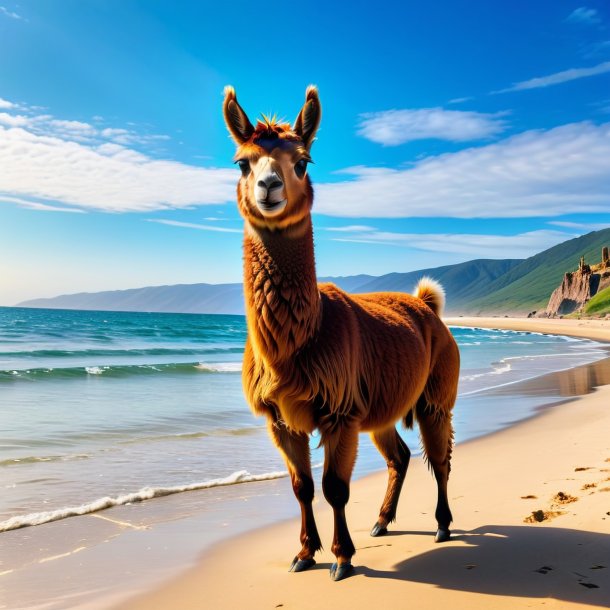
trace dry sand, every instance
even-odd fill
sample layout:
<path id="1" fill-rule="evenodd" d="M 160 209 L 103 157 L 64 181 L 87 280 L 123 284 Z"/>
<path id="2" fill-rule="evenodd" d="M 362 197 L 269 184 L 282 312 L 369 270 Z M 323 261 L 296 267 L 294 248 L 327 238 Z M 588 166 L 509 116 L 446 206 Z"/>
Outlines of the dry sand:
<path id="1" fill-rule="evenodd" d="M 437 609 L 445 607 L 458 609 L 610 607 L 610 386 L 605 386 L 592 393 L 543 412 L 536 417 L 489 436 L 456 447 L 450 484 L 450 497 L 454 518 L 452 541 L 440 545 L 433 542 L 436 486 L 422 459 L 412 459 L 396 520 L 386 538 L 369 537 L 386 486 L 385 474 L 374 475 L 353 483 L 347 517 L 358 553 L 354 556 L 355 575 L 344 581 L 332 583 L 327 572 L 334 558 L 327 549 L 317 556 L 318 564 L 308 572 L 293 574 L 286 571 L 298 548 L 299 523 L 293 520 L 247 534 L 217 545 L 194 567 L 167 586 L 125 603 L 122 609 L 312 609 L 341 608 L 360 609 L 391 606 L 397 608 Z M 454 324 L 556 333 L 610 341 L 610 322 L 492 318 L 461 318 L 450 320 Z M 332 514 L 323 498 L 316 499 L 315 510 L 322 539 L 328 550 L 332 536 Z M 531 519 L 533 513 L 546 517 L 541 523 Z"/>

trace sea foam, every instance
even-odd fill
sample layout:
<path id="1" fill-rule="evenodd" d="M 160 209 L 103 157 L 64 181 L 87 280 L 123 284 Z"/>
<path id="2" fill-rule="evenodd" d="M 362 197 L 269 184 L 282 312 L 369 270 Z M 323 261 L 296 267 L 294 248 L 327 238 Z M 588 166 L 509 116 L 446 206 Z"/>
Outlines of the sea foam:
<path id="1" fill-rule="evenodd" d="M 245 483 L 272 480 L 287 477 L 288 471 L 279 471 L 254 475 L 245 470 L 240 470 L 224 478 L 219 478 L 197 483 L 167 487 L 145 487 L 136 492 L 121 495 L 114 497 L 107 496 L 78 506 L 66 507 L 54 510 L 14 516 L 0 523 L 0 532 L 4 532 L 25 527 L 43 524 L 75 516 L 79 516 L 96 512 L 120 505 L 133 503 L 184 492 Z"/>

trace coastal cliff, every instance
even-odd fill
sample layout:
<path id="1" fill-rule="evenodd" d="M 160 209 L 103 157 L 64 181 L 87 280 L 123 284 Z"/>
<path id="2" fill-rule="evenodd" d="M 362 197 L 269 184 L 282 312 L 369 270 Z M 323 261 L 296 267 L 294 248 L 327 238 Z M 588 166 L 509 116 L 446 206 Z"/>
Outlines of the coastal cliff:
<path id="1" fill-rule="evenodd" d="M 553 291 L 546 309 L 541 315 L 545 317 L 554 317 L 581 312 L 588 302 L 601 291 L 610 286 L 610 261 L 607 247 L 603 247 L 602 252 L 601 262 L 592 266 L 585 262 L 584 256 L 580 258 L 579 268 L 573 272 L 566 272 L 561 285 Z"/>

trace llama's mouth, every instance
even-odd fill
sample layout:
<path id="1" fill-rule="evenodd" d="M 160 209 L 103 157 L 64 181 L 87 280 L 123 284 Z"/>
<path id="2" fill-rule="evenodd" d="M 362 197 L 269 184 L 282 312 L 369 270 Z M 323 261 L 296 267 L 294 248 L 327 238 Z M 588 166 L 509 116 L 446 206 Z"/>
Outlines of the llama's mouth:
<path id="1" fill-rule="evenodd" d="M 269 217 L 276 216 L 283 212 L 287 204 L 287 199 L 285 198 L 279 201 L 274 201 L 267 199 L 261 200 L 257 200 L 257 205 L 259 209 L 264 216 Z"/>

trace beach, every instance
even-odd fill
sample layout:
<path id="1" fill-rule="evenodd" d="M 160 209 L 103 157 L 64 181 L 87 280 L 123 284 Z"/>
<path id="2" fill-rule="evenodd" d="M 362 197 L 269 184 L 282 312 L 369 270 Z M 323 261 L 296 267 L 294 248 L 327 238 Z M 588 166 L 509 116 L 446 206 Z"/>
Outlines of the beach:
<path id="1" fill-rule="evenodd" d="M 610 390 L 608 359 L 497 387 L 487 399 L 496 406 L 526 395 L 539 398 L 537 414 L 486 436 L 458 443 L 455 449 L 449 492 L 454 518 L 452 541 L 438 546 L 433 542 L 436 485 L 420 456 L 412 459 L 395 522 L 385 538 L 371 538 L 368 533 L 376 518 L 386 483 L 385 472 L 368 475 L 353 482 L 347 518 L 356 547 L 354 576 L 338 584 L 330 581 L 332 515 L 318 487 L 314 508 L 325 550 L 317 555 L 318 564 L 308 572 L 293 575 L 286 571 L 298 547 L 297 505 L 286 479 L 223 487 L 168 496 L 1 534 L 0 608 L 328 608 L 343 604 L 363 609 L 379 603 L 414 604 L 419 608 L 437 608 L 446 603 L 459 608 L 498 608 L 606 606 L 610 603 Z M 493 318 L 455 318 L 450 324 L 554 333 L 610 341 L 610 322 Z M 536 510 L 548 515 L 542 522 L 525 523 Z M 41 603 L 40 590 L 47 592 L 47 603 Z"/>

